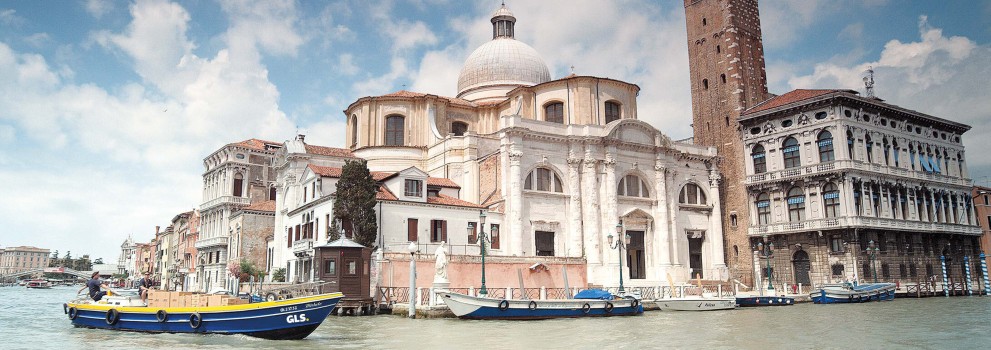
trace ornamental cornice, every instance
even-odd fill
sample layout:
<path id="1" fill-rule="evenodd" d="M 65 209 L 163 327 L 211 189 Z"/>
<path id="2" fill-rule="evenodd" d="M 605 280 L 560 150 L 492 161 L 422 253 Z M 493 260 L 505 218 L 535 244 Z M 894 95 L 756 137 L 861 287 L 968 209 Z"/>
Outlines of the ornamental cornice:
<path id="1" fill-rule="evenodd" d="M 578 167 L 583 161 L 583 159 L 581 158 L 570 157 L 567 159 L 567 163 L 568 163 L 570 167 Z"/>

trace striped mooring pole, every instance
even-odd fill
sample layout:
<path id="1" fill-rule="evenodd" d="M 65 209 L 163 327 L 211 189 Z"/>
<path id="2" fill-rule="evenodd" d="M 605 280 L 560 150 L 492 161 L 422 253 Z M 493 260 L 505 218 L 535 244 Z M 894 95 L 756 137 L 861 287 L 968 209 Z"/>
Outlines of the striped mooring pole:
<path id="1" fill-rule="evenodd" d="M 946 269 L 946 265 L 945 256 L 941 255 L 940 257 L 941 263 L 943 282 L 943 288 L 945 297 L 949 297 L 948 281 L 948 277 Z"/>
<path id="2" fill-rule="evenodd" d="M 982 251 L 979 256 L 981 266 L 982 274 L 984 285 L 984 295 L 991 295 L 991 281 L 989 281 L 988 269 L 987 265 L 986 256 Z"/>
<path id="3" fill-rule="evenodd" d="M 965 279 L 968 296 L 972 296 L 973 295 L 971 285 L 970 262 L 969 255 L 965 256 L 964 255 L 965 275 Z"/>

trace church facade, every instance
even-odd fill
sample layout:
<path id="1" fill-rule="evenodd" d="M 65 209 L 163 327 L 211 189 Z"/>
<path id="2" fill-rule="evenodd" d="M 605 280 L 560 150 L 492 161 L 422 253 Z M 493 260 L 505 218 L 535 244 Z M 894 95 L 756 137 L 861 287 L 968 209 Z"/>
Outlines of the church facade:
<path id="1" fill-rule="evenodd" d="M 616 285 L 621 270 L 629 284 L 657 285 L 668 280 L 682 281 L 696 277 L 712 280 L 726 280 L 719 188 L 720 178 L 715 149 L 672 140 L 650 125 L 638 120 L 637 101 L 639 86 L 614 79 L 574 75 L 552 80 L 546 64 L 532 47 L 514 39 L 515 16 L 504 6 L 492 15 L 493 39 L 472 52 L 462 69 L 455 98 L 407 91 L 358 99 L 345 110 L 347 118 L 347 144 L 355 157 L 366 159 L 372 171 L 398 172 L 415 167 L 431 177 L 449 179 L 460 187 L 459 199 L 482 206 L 488 217 L 486 230 L 498 235 L 498 246 L 491 244 L 491 256 L 585 258 L 589 284 Z M 406 241 L 399 228 L 382 228 L 386 240 Z M 385 244 L 384 250 L 395 249 L 396 245 Z"/>

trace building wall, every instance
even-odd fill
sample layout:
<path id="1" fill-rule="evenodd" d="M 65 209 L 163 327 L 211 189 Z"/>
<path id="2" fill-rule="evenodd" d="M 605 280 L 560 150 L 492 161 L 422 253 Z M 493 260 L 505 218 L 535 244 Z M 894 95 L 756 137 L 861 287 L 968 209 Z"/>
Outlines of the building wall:
<path id="1" fill-rule="evenodd" d="M 49 249 L 40 248 L 25 246 L 11 247 L 0 250 L 0 275 L 16 273 L 41 268 L 48 267 L 51 254 Z"/>
<path id="2" fill-rule="evenodd" d="M 976 219 L 982 230 L 981 242 L 982 251 L 987 255 L 991 255 L 991 251 L 987 250 L 991 245 L 991 188 L 979 186 L 975 186 L 973 190 L 972 197 L 974 201 L 976 213 Z M 991 256 L 986 256 L 986 262 L 991 266 Z"/>
<path id="3" fill-rule="evenodd" d="M 723 181 L 720 186 L 723 230 L 726 250 L 726 261 L 733 277 L 745 282 L 750 281 L 752 261 L 747 254 L 737 254 L 741 250 L 748 251 L 747 227 L 738 223 L 750 217 L 746 197 L 746 189 L 743 184 L 745 174 L 743 160 L 739 156 L 742 152 L 737 119 L 744 110 L 755 105 L 768 97 L 757 0 L 685 0 L 693 113 L 694 142 L 699 145 L 716 147 L 721 158 L 720 168 Z"/>

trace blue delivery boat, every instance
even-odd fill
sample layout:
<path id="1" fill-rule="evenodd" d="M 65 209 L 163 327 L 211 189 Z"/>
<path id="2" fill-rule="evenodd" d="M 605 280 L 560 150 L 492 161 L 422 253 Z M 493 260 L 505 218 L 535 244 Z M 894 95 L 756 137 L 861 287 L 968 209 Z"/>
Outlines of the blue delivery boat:
<path id="1" fill-rule="evenodd" d="M 125 297 L 123 303 L 112 296 L 98 302 L 86 299 L 77 300 L 64 304 L 65 312 L 73 325 L 77 327 L 160 333 L 191 333 L 240 334 L 274 340 L 305 338 L 319 326 L 344 296 L 340 293 L 324 294 L 276 301 L 222 306 L 153 308 L 141 305 L 138 298 L 137 304 Z"/>
<path id="2" fill-rule="evenodd" d="M 462 319 L 499 320 L 533 320 L 563 318 L 624 316 L 642 315 L 643 311 L 643 306 L 638 298 L 631 296 L 617 298 L 605 291 L 599 290 L 584 290 L 575 295 L 574 299 L 536 300 L 515 300 L 478 297 L 442 290 L 436 292 L 455 315 Z"/>

